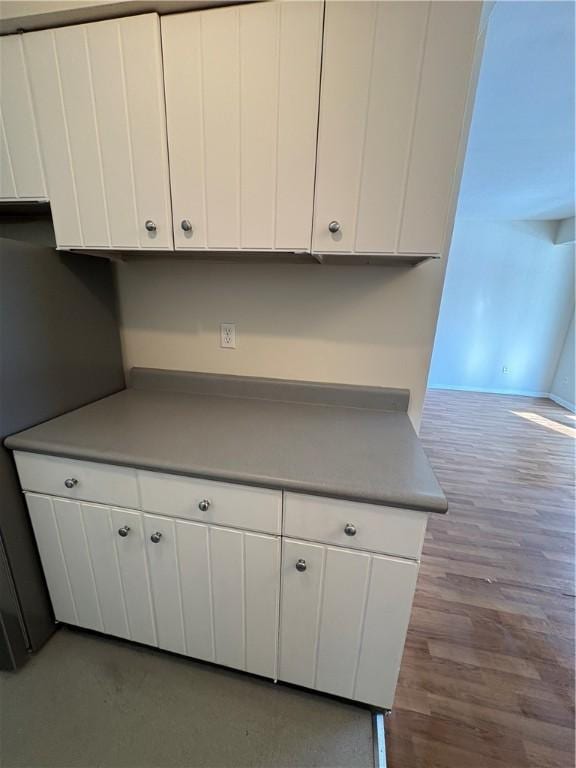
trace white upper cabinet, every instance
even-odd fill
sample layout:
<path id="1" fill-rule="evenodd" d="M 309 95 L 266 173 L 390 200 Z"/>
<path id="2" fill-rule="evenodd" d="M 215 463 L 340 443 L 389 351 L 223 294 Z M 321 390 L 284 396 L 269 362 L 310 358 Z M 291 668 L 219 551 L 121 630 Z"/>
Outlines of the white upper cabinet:
<path id="1" fill-rule="evenodd" d="M 29 76 L 58 247 L 172 249 L 172 234 L 159 18 L 155 13 L 125 19 L 100 22 L 23 34 L 25 57 Z"/>
<path id="2" fill-rule="evenodd" d="M 22 35 L 14 35 L 0 38 L 0 200 L 39 200 L 47 198 L 35 117 L 32 104 L 28 74 L 23 52 Z"/>
<path id="3" fill-rule="evenodd" d="M 453 201 L 459 179 L 460 145 L 466 134 L 466 105 L 472 76 L 481 11 L 481 2 L 326 2 L 314 220 L 313 251 L 322 253 L 395 254 L 441 254 L 451 222 Z"/>
<path id="4" fill-rule="evenodd" d="M 314 186 L 323 3 L 287 1 L 208 10 L 162 17 L 162 32 L 175 245 L 176 249 L 245 250 L 310 250 Z"/>

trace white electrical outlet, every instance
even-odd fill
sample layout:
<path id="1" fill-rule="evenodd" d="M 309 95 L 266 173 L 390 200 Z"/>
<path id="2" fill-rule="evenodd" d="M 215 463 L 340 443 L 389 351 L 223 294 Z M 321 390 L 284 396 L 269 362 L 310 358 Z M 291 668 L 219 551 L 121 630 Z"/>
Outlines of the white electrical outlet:
<path id="1" fill-rule="evenodd" d="M 236 325 L 233 323 L 221 323 L 220 328 L 220 348 L 236 349 Z"/>

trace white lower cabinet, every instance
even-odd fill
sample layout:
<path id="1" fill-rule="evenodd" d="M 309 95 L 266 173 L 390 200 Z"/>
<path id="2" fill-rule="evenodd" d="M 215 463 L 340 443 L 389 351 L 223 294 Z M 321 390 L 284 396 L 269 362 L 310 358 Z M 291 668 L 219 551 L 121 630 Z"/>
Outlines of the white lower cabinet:
<path id="1" fill-rule="evenodd" d="M 418 562 L 289 539 L 285 539 L 283 544 L 279 679 L 289 682 L 385 708 L 391 708 L 398 675 L 417 577 Z"/>
<path id="2" fill-rule="evenodd" d="M 242 529 L 252 521 L 281 530 L 275 496 L 260 498 L 254 489 L 254 502 L 267 502 L 256 517 L 250 512 L 245 488 L 234 494 L 234 487 L 204 482 L 202 503 L 213 515 L 237 520 L 239 528 L 109 505 L 118 493 L 117 477 L 101 466 L 102 483 L 92 486 L 90 466 L 57 466 L 58 476 L 77 475 L 74 491 L 107 498 L 109 504 L 48 495 L 39 491 L 62 483 L 46 481 L 44 469 L 20 462 L 21 482 L 27 488 L 26 498 L 56 618 L 61 621 L 215 663 L 384 708 L 392 707 L 417 577 L 426 516 L 393 509 L 285 493 L 284 536 Z M 178 504 L 187 514 L 197 514 L 197 493 L 189 507 Z M 165 506 L 159 495 L 155 507 L 170 508 L 169 491 Z M 145 506 L 144 484 L 136 495 Z"/>
<path id="3" fill-rule="evenodd" d="M 272 678 L 277 677 L 277 654 L 280 575 L 280 538 L 273 536 L 144 514 L 139 512 L 27 492 L 26 498 L 56 618 L 60 621 L 84 627 Z"/>

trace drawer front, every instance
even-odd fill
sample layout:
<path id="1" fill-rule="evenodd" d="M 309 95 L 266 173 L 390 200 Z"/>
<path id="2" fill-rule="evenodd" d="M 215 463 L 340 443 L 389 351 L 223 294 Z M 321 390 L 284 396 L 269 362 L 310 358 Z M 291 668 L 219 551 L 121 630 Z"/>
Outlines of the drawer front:
<path id="1" fill-rule="evenodd" d="M 282 495 L 280 491 L 217 482 L 188 477 L 137 470 L 143 511 L 208 523 L 275 534 L 281 534 Z"/>
<path id="2" fill-rule="evenodd" d="M 23 452 L 14 453 L 21 485 L 24 490 L 72 499 L 97 502 L 117 506 L 135 508 L 139 506 L 136 471 L 130 468 L 115 466 Z"/>
<path id="3" fill-rule="evenodd" d="M 394 508 L 291 493 L 285 493 L 284 535 L 302 539 L 413 559 L 419 559 L 423 543 L 427 519 L 427 513 L 411 510 Z"/>

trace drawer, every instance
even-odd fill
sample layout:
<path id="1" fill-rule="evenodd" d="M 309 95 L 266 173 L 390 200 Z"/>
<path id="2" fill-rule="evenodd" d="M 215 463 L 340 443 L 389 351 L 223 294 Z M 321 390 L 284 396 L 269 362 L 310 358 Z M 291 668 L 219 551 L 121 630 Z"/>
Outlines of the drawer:
<path id="1" fill-rule="evenodd" d="M 419 559 L 423 543 L 428 516 L 425 512 L 290 493 L 285 493 L 284 535 L 296 538 L 414 559 Z"/>
<path id="2" fill-rule="evenodd" d="M 282 491 L 224 483 L 189 477 L 138 470 L 142 510 L 169 516 L 273 534 L 281 534 Z"/>
<path id="3" fill-rule="evenodd" d="M 136 471 L 130 468 L 24 452 L 14 452 L 21 487 L 25 490 L 66 498 L 97 502 L 117 506 L 135 508 L 139 507 Z M 72 481 L 72 487 L 67 486 L 66 481 Z"/>

